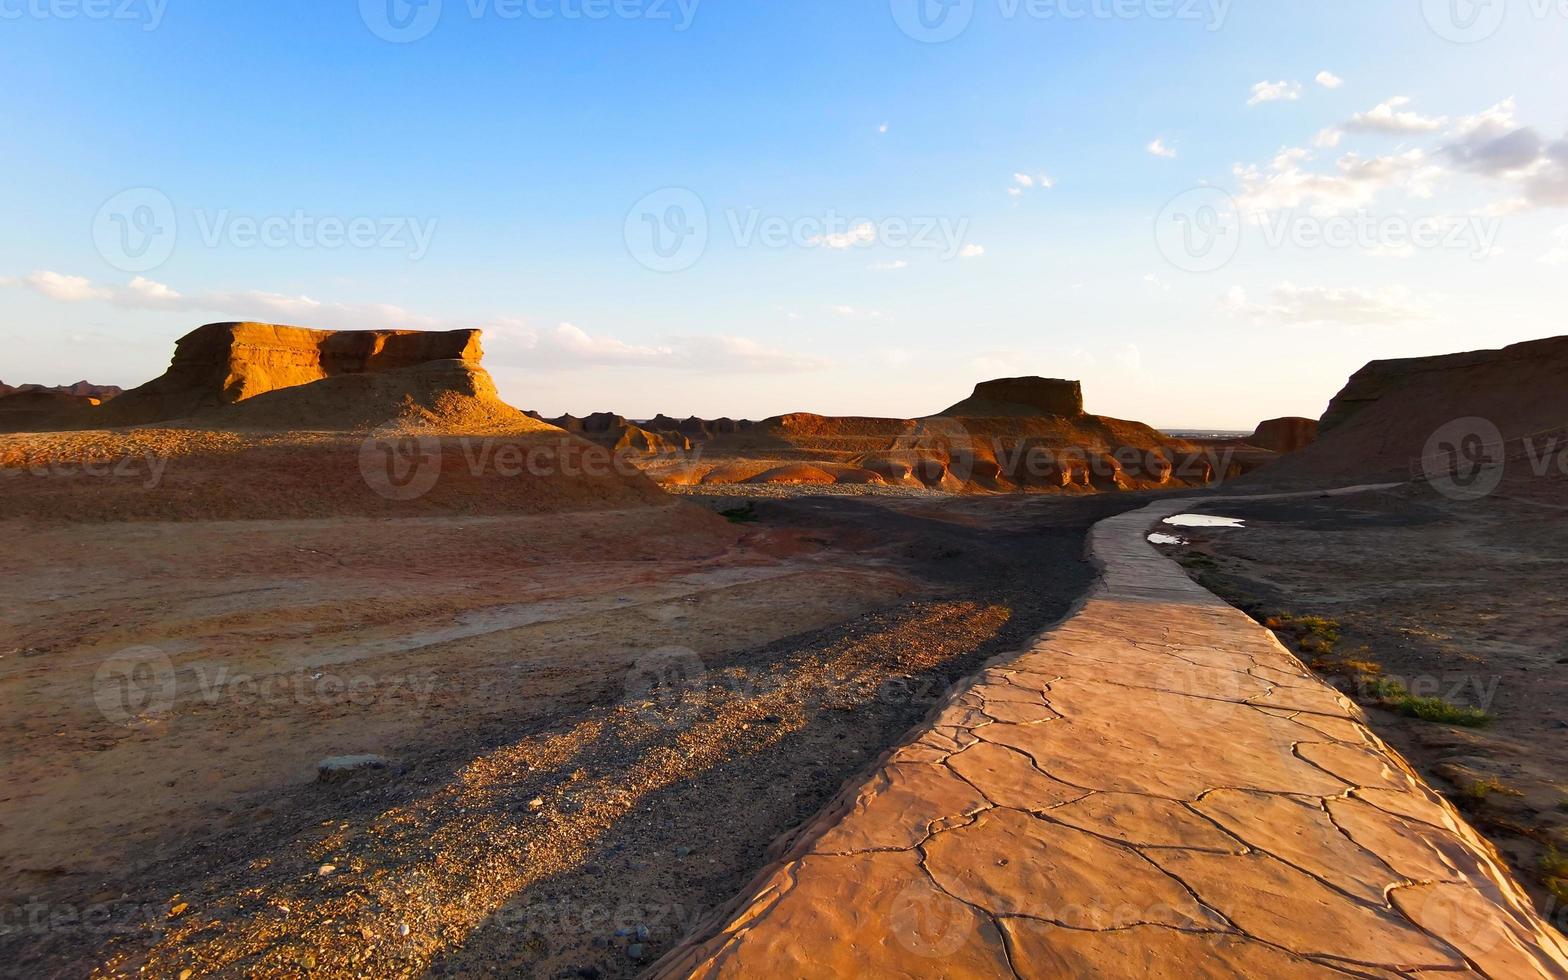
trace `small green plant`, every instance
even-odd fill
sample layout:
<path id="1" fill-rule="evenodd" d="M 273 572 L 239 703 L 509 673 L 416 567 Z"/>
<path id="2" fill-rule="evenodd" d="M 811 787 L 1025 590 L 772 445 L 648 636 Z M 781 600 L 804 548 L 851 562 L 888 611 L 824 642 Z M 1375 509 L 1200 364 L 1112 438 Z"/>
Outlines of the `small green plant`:
<path id="1" fill-rule="evenodd" d="M 759 516 L 756 514 L 754 505 L 748 504 L 743 507 L 719 511 L 720 515 L 732 523 L 739 524 L 745 524 L 754 523 L 760 520 Z"/>
<path id="2" fill-rule="evenodd" d="M 1293 640 L 1297 649 L 1303 652 L 1321 655 L 1331 654 L 1340 639 L 1342 626 L 1338 621 L 1323 616 L 1296 616 L 1285 612 L 1266 618 L 1264 625 L 1274 631 L 1285 635 Z"/>
<path id="3" fill-rule="evenodd" d="M 1540 859 L 1541 868 L 1549 878 L 1568 879 L 1568 855 L 1563 854 L 1557 847 L 1549 845 L 1547 852 Z"/>
<path id="4" fill-rule="evenodd" d="M 1202 554 L 1193 554 L 1179 559 L 1179 564 L 1190 570 L 1213 570 L 1218 568 L 1218 564 L 1212 557 Z"/>
<path id="5" fill-rule="evenodd" d="M 1493 794 L 1502 796 L 1521 797 L 1522 793 L 1508 786 L 1495 777 L 1487 778 L 1470 782 L 1460 787 L 1460 793 L 1464 798 L 1477 802 L 1484 802 Z"/>
<path id="6" fill-rule="evenodd" d="M 1424 697 L 1413 695 L 1400 682 L 1385 678 L 1375 678 L 1367 686 L 1368 695 L 1381 706 L 1407 716 L 1427 721 L 1466 727 L 1483 727 L 1489 725 L 1495 718 L 1483 709 L 1457 705 L 1438 697 Z"/>

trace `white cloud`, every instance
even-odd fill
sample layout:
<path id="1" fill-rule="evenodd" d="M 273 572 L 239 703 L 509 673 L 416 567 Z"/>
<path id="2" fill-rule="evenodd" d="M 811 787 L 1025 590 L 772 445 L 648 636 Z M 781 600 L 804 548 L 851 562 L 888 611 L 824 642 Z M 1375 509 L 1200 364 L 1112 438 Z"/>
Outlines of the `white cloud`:
<path id="1" fill-rule="evenodd" d="M 1025 190 L 1038 188 L 1048 190 L 1055 186 L 1054 179 L 1045 174 L 1033 175 L 1022 172 L 1015 172 L 1013 176 L 1013 186 L 1009 186 L 1008 193 L 1015 198 L 1019 197 Z"/>
<path id="2" fill-rule="evenodd" d="M 1313 173 L 1302 166 L 1313 158 L 1310 151 L 1300 148 L 1287 148 L 1278 153 L 1267 169 L 1254 165 L 1236 167 L 1233 172 L 1239 183 L 1237 202 L 1243 213 L 1252 214 L 1296 208 L 1306 204 L 1327 213 L 1365 207 L 1383 190 L 1399 188 L 1414 197 L 1430 197 L 1433 184 L 1442 170 L 1433 166 L 1424 151 L 1415 149 L 1397 155 L 1366 158 L 1354 153 L 1345 154 L 1336 161 L 1334 173 Z"/>
<path id="3" fill-rule="evenodd" d="M 884 135 L 889 132 L 889 124 L 883 122 L 878 128 L 878 133 Z"/>
<path id="4" fill-rule="evenodd" d="M 1354 288 L 1301 287 L 1285 281 L 1271 291 L 1269 303 L 1252 303 L 1242 287 L 1233 287 L 1222 302 L 1222 308 L 1232 315 L 1296 326 L 1337 324 L 1363 326 L 1397 325 L 1431 320 L 1434 316 L 1407 287 L 1394 286 L 1373 290 Z"/>
<path id="5" fill-rule="evenodd" d="M 483 329 L 490 363 L 529 367 L 573 368 L 603 366 L 628 366 L 671 369 L 785 373 L 818 370 L 828 365 L 824 359 L 765 347 L 750 339 L 723 335 L 677 338 L 660 345 L 635 345 L 611 337 L 595 336 L 568 322 L 543 331 L 516 317 L 495 317 L 476 323 L 472 320 L 455 321 L 418 314 L 387 304 L 343 304 L 261 291 L 217 291 L 188 295 L 139 276 L 125 286 L 103 286 L 81 277 L 40 270 L 25 277 L 0 279 L 0 286 L 29 288 L 61 303 L 102 302 L 121 308 L 203 314 L 221 320 L 255 320 L 293 324 L 321 329 L 408 329 L 441 330 L 478 326 Z"/>
<path id="6" fill-rule="evenodd" d="M 869 222 L 865 222 L 850 229 L 846 232 L 813 236 L 807 240 L 809 245 L 837 250 L 844 250 L 858 246 L 868 245 L 876 241 L 878 233 L 875 225 Z"/>
<path id="7" fill-rule="evenodd" d="M 1341 143 L 1344 135 L 1343 131 L 1335 127 L 1330 127 L 1322 130 L 1314 137 L 1314 146 L 1321 148 L 1337 148 Z"/>
<path id="8" fill-rule="evenodd" d="M 877 320 L 885 320 L 889 319 L 886 314 L 879 310 L 858 308 L 851 305 L 837 305 L 831 308 L 835 314 L 842 317 L 854 319 Z"/>
<path id="9" fill-rule="evenodd" d="M 874 271 L 895 271 L 907 268 L 909 264 L 906 260 L 899 260 L 875 263 L 868 267 Z"/>
<path id="10" fill-rule="evenodd" d="M 977 244 L 967 244 L 961 250 L 959 254 L 960 258 L 974 258 L 982 256 L 986 253 L 985 247 Z"/>
<path id="11" fill-rule="evenodd" d="M 1174 158 L 1178 155 L 1176 150 L 1165 145 L 1162 138 L 1156 138 L 1146 145 L 1147 152 L 1155 156 L 1165 158 Z"/>
<path id="12" fill-rule="evenodd" d="M 6 285 L 24 285 L 58 302 L 79 302 L 112 298 L 112 291 L 94 285 L 88 278 L 49 271 L 37 271 L 20 280 L 6 279 Z"/>
<path id="13" fill-rule="evenodd" d="M 1346 130 L 1361 132 L 1372 132 L 1388 134 L 1404 134 L 1434 132 L 1441 128 L 1447 120 L 1441 117 L 1425 117 L 1415 112 L 1403 110 L 1412 100 L 1405 96 L 1397 96 L 1366 112 L 1357 114 L 1343 126 Z"/>
<path id="14" fill-rule="evenodd" d="M 1294 101 L 1300 98 L 1302 87 L 1301 83 L 1297 82 L 1280 81 L 1276 82 L 1263 81 L 1255 84 L 1252 88 L 1252 94 L 1247 104 L 1252 107 L 1267 102 L 1282 101 Z"/>
<path id="15" fill-rule="evenodd" d="M 1325 70 L 1318 73 L 1315 77 L 1315 81 L 1321 86 L 1330 89 L 1336 89 L 1342 86 L 1344 82 L 1342 78 L 1329 71 Z"/>

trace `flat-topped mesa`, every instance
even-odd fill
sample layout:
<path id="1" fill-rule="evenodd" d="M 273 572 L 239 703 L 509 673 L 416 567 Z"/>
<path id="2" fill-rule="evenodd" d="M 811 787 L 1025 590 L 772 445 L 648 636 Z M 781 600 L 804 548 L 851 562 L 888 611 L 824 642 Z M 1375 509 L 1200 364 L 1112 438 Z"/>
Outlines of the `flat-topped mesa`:
<path id="1" fill-rule="evenodd" d="M 1247 444 L 1281 454 L 1295 452 L 1311 444 L 1316 440 L 1319 424 L 1317 420 L 1299 417 L 1284 417 L 1261 422 L 1255 432 L 1244 440 Z"/>
<path id="2" fill-rule="evenodd" d="M 1076 418 L 1085 415 L 1081 382 L 1073 380 L 1051 379 L 1031 376 L 987 381 L 977 385 L 972 396 L 940 413 L 943 417 L 1010 417 L 1038 415 Z"/>
<path id="3" fill-rule="evenodd" d="M 479 330 L 428 332 L 392 330 L 330 331 L 252 322 L 208 323 L 179 339 L 170 367 L 164 375 L 115 399 L 105 409 L 113 424 L 134 424 L 186 417 L 274 391 L 347 375 L 376 374 L 435 364 L 477 370 L 482 356 Z"/>

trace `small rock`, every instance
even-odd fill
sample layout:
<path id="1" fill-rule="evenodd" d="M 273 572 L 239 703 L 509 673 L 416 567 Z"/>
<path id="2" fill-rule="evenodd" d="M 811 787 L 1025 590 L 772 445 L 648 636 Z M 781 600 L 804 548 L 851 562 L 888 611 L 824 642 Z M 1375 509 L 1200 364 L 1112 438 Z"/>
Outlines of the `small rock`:
<path id="1" fill-rule="evenodd" d="M 352 755 L 326 758 L 317 763 L 317 782 L 330 783 L 341 781 L 363 772 L 389 769 L 392 761 L 380 755 Z"/>
<path id="2" fill-rule="evenodd" d="M 337 870 L 335 865 L 329 864 L 324 864 L 319 867 L 317 874 L 323 877 L 333 874 Z"/>
<path id="3" fill-rule="evenodd" d="M 529 807 L 532 809 L 539 809 L 543 807 L 545 801 L 541 798 L 537 797 L 529 801 Z"/>
<path id="4" fill-rule="evenodd" d="M 641 960 L 645 953 L 645 946 L 641 943 L 635 943 L 627 947 L 626 953 L 628 957 L 633 960 Z"/>
<path id="5" fill-rule="evenodd" d="M 636 939 L 640 942 L 646 942 L 649 937 L 649 929 L 644 925 L 640 924 L 635 927 Z"/>
<path id="6" fill-rule="evenodd" d="M 169 913 L 169 918 L 174 918 L 183 914 L 188 909 L 188 903 L 180 902 L 172 907 Z"/>
<path id="7" fill-rule="evenodd" d="M 405 923 L 399 925 L 398 934 L 402 937 L 407 937 L 410 932 L 410 927 Z"/>
<path id="8" fill-rule="evenodd" d="M 680 846 L 675 848 L 675 854 L 679 857 L 688 857 L 692 852 L 692 848 L 688 846 Z"/>

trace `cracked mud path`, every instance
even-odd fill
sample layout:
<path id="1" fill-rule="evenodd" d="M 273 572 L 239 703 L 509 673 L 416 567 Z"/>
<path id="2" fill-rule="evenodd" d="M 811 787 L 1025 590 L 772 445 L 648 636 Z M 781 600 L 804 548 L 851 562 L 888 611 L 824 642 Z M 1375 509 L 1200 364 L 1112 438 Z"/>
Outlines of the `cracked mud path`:
<path id="1" fill-rule="evenodd" d="M 1019 654 L 996 663 L 958 689 L 919 733 L 780 847 L 783 857 L 651 971 L 656 977 L 1049 976 L 1289 977 L 1479 975 L 1498 978 L 1568 977 L 1568 944 L 1538 916 L 1491 846 L 1367 727 L 1359 708 L 1311 675 L 1268 631 L 1196 584 L 1144 540 L 1152 524 L 1192 504 L 1168 500 L 1099 523 L 1090 538 L 1102 578 L 1080 609 Z"/>

